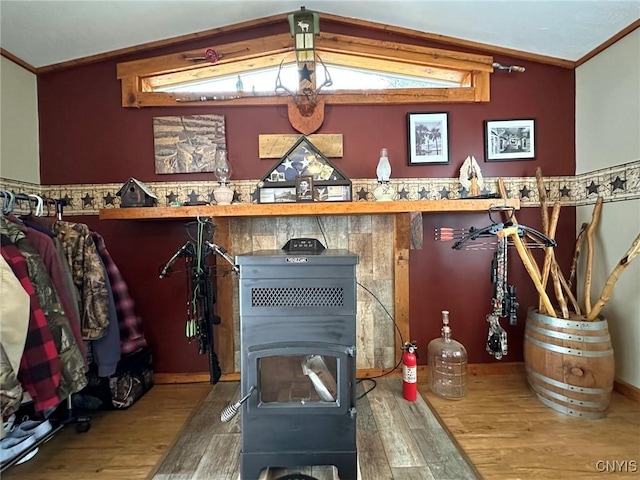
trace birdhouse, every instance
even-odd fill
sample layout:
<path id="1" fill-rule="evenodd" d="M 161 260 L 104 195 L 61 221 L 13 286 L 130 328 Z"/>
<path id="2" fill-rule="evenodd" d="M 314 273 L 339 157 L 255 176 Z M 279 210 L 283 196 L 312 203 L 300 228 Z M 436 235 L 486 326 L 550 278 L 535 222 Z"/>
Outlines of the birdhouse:
<path id="1" fill-rule="evenodd" d="M 121 197 L 121 207 L 150 207 L 157 206 L 157 197 L 146 185 L 132 177 L 121 187 L 121 189 L 115 194 Z"/>

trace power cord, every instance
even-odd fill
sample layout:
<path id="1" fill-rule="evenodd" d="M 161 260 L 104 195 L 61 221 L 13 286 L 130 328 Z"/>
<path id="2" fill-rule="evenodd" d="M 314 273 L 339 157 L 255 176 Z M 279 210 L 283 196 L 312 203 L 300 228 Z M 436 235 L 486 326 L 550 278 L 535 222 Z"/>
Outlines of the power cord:
<path id="1" fill-rule="evenodd" d="M 395 365 L 394 367 L 387 371 L 378 375 L 370 377 L 357 378 L 356 385 L 361 383 L 366 380 L 373 382 L 373 386 L 362 393 L 357 399 L 358 400 L 362 398 L 376 388 L 377 383 L 374 379 L 381 378 L 394 372 L 402 364 L 402 358 Z M 386 307 L 373 292 L 362 284 L 356 281 L 356 284 L 362 288 L 372 296 L 378 303 L 392 322 L 400 340 L 401 345 L 404 345 L 404 339 L 400 330 L 395 320 Z M 326 248 L 329 248 L 328 241 L 322 224 L 319 217 L 315 216 L 316 220 L 324 240 Z"/>
<path id="2" fill-rule="evenodd" d="M 395 366 L 389 370 L 385 372 L 375 376 L 369 377 L 364 377 L 357 380 L 356 384 L 362 383 L 365 379 L 373 382 L 373 386 L 367 390 L 364 391 L 364 393 L 357 397 L 357 400 L 361 399 L 377 387 L 377 383 L 375 379 L 384 377 L 390 374 L 396 370 L 402 363 L 402 359 L 399 359 Z M 388 310 L 375 294 L 369 289 L 360 283 L 356 281 L 356 284 L 362 288 L 370 294 L 378 303 L 387 315 L 391 320 L 400 338 L 401 345 L 404 345 L 404 340 L 401 332 L 395 320 Z"/>

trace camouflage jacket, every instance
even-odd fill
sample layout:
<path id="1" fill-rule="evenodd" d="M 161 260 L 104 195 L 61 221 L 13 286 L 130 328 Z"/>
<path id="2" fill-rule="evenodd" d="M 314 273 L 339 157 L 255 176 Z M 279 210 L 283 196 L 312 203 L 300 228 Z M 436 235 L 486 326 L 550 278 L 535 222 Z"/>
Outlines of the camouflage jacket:
<path id="1" fill-rule="evenodd" d="M 85 340 L 95 340 L 101 338 L 105 333 L 109 322 L 108 305 L 108 292 L 106 284 L 106 273 L 87 225 L 62 221 L 55 221 L 51 228 L 61 243 L 68 263 L 71 268 L 71 273 L 79 294 L 82 335 Z"/>

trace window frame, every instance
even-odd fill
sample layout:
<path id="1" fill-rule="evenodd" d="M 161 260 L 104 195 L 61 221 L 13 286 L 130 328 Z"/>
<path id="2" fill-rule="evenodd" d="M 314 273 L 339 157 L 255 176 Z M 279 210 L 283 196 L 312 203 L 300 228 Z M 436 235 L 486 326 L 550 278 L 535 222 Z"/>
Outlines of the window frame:
<path id="1" fill-rule="evenodd" d="M 347 66 L 414 75 L 424 70 L 430 72 L 429 78 L 455 79 L 461 86 L 455 87 L 391 89 L 379 90 L 336 90 L 317 93 L 328 104 L 408 104 L 486 102 L 490 101 L 490 75 L 493 71 L 493 57 L 421 46 L 407 43 L 389 42 L 332 33 L 320 33 L 316 41 L 316 53 L 324 62 Z M 286 105 L 290 96 L 259 92 L 233 92 L 213 94 L 153 91 L 158 86 L 235 74 L 240 75 L 248 70 L 278 66 L 284 59 L 284 63 L 296 61 L 291 35 L 287 33 L 215 46 L 219 60 L 213 64 L 204 58 L 204 49 L 188 51 L 117 64 L 117 78 L 121 80 L 123 107 L 143 107 L 201 105 L 237 106 L 244 105 Z"/>

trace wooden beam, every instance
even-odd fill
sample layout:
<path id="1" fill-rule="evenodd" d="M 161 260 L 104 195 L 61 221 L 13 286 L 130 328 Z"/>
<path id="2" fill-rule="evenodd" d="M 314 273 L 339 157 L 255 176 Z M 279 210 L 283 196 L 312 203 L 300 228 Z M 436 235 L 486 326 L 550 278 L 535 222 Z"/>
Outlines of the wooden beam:
<path id="1" fill-rule="evenodd" d="M 321 52 L 330 52 L 347 53 L 357 56 L 412 63 L 436 67 L 463 70 L 474 70 L 492 72 L 493 57 L 425 47 L 413 44 L 382 41 L 367 38 L 327 33 L 320 33 L 316 43 L 316 51 Z"/>
<path id="2" fill-rule="evenodd" d="M 495 205 L 495 199 L 459 199 L 457 200 L 430 200 L 375 202 L 321 202 L 299 203 L 255 204 L 245 203 L 241 204 L 173 207 L 108 208 L 100 209 L 99 218 L 103 220 L 149 220 L 206 217 L 244 217 L 277 216 L 332 215 L 389 214 L 416 212 L 485 212 Z M 501 205 L 509 206 L 519 210 L 520 204 L 519 199 L 508 199 L 505 201 L 501 200 Z"/>
<path id="3" fill-rule="evenodd" d="M 394 216 L 394 310 L 395 322 L 399 331 L 395 333 L 395 358 L 397 364 L 402 354 L 402 339 L 405 341 L 411 341 L 409 324 L 409 256 L 411 232 L 411 222 L 409 213 L 399 213 Z"/>
<path id="4" fill-rule="evenodd" d="M 235 369 L 234 364 L 235 344 L 234 337 L 233 284 L 235 280 L 234 275 L 230 272 L 224 276 L 218 273 L 229 271 L 229 264 L 223 259 L 216 254 L 216 312 L 221 318 L 221 324 L 213 328 L 217 335 L 217 352 L 222 371 L 224 373 L 232 373 Z M 228 218 L 216 218 L 214 222 L 216 226 L 214 241 L 222 245 L 231 245 L 231 236 Z"/>

